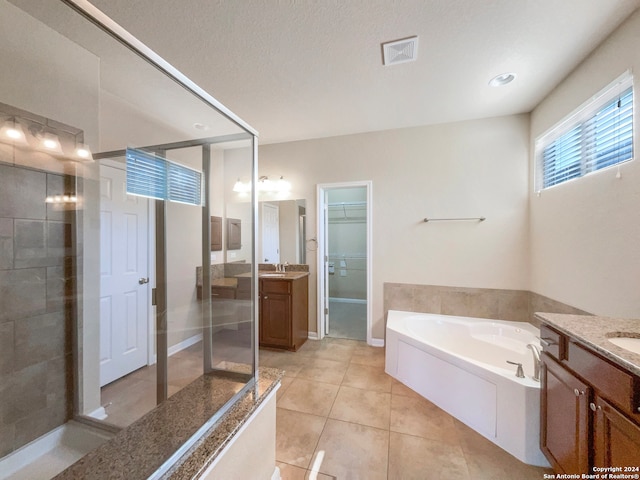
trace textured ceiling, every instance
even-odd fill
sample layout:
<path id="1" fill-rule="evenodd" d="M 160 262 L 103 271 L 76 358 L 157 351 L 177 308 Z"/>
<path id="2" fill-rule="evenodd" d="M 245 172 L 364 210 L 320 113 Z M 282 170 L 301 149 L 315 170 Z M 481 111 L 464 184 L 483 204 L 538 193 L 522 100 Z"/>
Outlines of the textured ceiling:
<path id="1" fill-rule="evenodd" d="M 639 0 L 214 0 L 92 0 L 93 3 L 259 131 L 262 144 L 528 112 L 640 5 Z M 418 61 L 385 67 L 382 63 L 381 43 L 415 35 L 419 36 Z M 493 88 L 487 84 L 494 75 L 516 71 L 517 79 L 507 87 Z"/>

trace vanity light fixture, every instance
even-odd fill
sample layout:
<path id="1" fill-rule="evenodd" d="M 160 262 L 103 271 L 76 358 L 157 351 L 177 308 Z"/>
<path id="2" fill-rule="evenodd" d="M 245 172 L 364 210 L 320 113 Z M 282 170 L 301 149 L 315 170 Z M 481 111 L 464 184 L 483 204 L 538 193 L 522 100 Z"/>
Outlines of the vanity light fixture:
<path id="1" fill-rule="evenodd" d="M 85 161 L 93 160 L 93 157 L 89 146 L 81 143 L 76 146 L 75 152 L 76 156 Z"/>
<path id="2" fill-rule="evenodd" d="M 282 176 L 277 180 L 276 185 L 276 191 L 281 192 L 289 192 L 291 189 L 291 183 L 285 180 L 283 176 Z"/>
<path id="3" fill-rule="evenodd" d="M 27 143 L 26 137 L 24 132 L 20 124 L 16 122 L 15 117 L 6 121 L 0 130 L 0 135 L 4 138 L 9 140 L 16 144 L 21 144 L 26 145 Z"/>
<path id="4" fill-rule="evenodd" d="M 274 181 L 269 178 L 269 176 L 264 175 L 259 177 L 257 188 L 258 192 L 271 193 L 285 193 L 291 191 L 291 183 L 285 180 L 283 176 L 280 176 L 278 180 Z M 247 193 L 251 191 L 251 182 L 244 183 L 238 178 L 233 187 L 233 191 L 239 193 Z"/>
<path id="5" fill-rule="evenodd" d="M 90 148 L 88 144 L 83 143 L 83 135 L 84 134 L 80 133 L 75 136 L 75 145 L 74 154 L 76 158 L 82 161 L 93 161 L 92 153 Z M 78 138 L 80 135 L 80 139 Z"/>
<path id="6" fill-rule="evenodd" d="M 76 195 L 70 194 L 66 194 L 62 195 L 55 195 L 47 196 L 44 203 L 56 204 L 73 203 L 77 203 L 78 199 Z"/>
<path id="7" fill-rule="evenodd" d="M 40 143 L 43 148 L 49 151 L 61 154 L 63 153 L 59 138 L 58 136 L 52 133 L 44 133 L 40 139 Z"/>
<path id="8" fill-rule="evenodd" d="M 244 183 L 238 178 L 234 185 L 233 190 L 234 192 L 241 193 L 249 193 L 251 190 L 251 182 Z"/>
<path id="9" fill-rule="evenodd" d="M 499 75 L 498 75 L 493 78 L 489 81 L 489 85 L 493 87 L 497 87 L 504 86 L 512 82 L 516 77 L 516 73 L 504 73 Z"/>

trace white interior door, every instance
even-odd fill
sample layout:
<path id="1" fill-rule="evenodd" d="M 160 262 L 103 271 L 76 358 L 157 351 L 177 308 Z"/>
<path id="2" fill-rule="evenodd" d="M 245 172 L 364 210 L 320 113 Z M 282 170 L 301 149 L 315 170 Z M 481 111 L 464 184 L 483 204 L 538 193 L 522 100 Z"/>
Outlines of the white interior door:
<path id="1" fill-rule="evenodd" d="M 265 263 L 280 263 L 279 242 L 279 207 L 276 205 L 267 203 L 263 203 L 262 208 L 262 261 Z"/>
<path id="2" fill-rule="evenodd" d="M 148 216 L 148 199 L 126 194 L 126 174 L 125 170 L 101 164 L 100 171 L 100 242 L 101 257 L 100 266 L 101 271 L 100 312 L 100 386 L 105 385 L 147 364 L 148 324 L 148 260 L 147 256 Z"/>

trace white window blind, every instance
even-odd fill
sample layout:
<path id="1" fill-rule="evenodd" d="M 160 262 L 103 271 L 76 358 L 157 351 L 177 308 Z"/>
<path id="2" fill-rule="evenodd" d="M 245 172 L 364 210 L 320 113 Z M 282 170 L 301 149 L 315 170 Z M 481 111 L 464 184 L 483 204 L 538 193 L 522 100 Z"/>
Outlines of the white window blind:
<path id="1" fill-rule="evenodd" d="M 126 163 L 127 167 L 126 182 L 127 193 L 129 194 L 195 205 L 202 205 L 202 173 L 169 160 L 144 151 L 127 148 L 126 153 Z"/>
<path id="2" fill-rule="evenodd" d="M 557 127 L 536 142 L 536 158 L 537 164 L 536 189 L 541 190 L 610 166 L 633 159 L 633 78 L 628 72 L 571 115 Z"/>

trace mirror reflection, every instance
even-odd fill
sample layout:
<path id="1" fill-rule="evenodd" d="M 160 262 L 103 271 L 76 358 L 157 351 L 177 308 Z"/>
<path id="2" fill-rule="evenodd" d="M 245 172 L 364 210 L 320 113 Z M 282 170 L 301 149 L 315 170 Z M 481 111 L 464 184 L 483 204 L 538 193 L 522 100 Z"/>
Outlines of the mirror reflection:
<path id="1" fill-rule="evenodd" d="M 258 253 L 259 263 L 266 263 L 275 264 L 279 263 L 300 264 L 306 264 L 306 251 L 305 247 L 306 233 L 306 199 L 296 200 L 261 201 L 258 208 L 259 216 L 259 230 Z"/>

